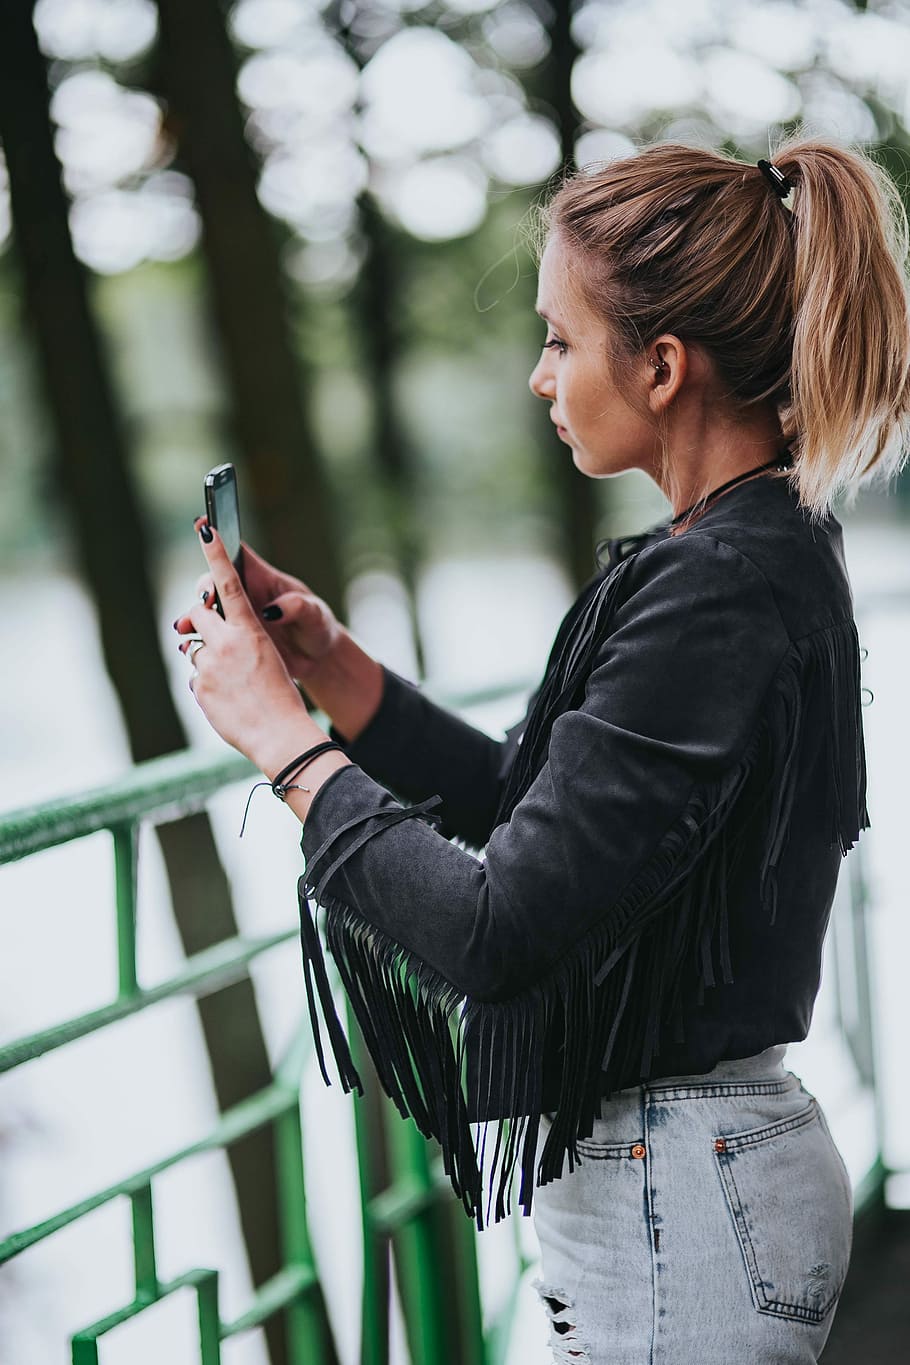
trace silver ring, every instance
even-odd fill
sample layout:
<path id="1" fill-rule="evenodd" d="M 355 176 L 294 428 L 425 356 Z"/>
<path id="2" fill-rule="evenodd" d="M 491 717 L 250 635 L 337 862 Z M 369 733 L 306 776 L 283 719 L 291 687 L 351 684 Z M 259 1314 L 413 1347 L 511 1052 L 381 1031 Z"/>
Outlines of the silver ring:
<path id="1" fill-rule="evenodd" d="M 186 655 L 190 663 L 194 663 L 195 656 L 205 645 L 205 641 L 196 637 L 190 644 L 186 652 Z"/>

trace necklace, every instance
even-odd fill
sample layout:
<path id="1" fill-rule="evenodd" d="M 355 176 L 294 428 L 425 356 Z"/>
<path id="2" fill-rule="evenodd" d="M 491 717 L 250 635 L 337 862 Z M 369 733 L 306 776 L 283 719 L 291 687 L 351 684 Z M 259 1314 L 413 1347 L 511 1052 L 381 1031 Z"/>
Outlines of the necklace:
<path id="1" fill-rule="evenodd" d="M 701 507 L 701 511 L 706 511 L 709 505 L 724 493 L 736 485 L 757 474 L 773 468 L 783 471 L 791 467 L 791 457 L 789 451 L 783 450 L 771 460 L 736 476 L 712 491 L 675 516 L 667 525 L 672 528 L 686 519 L 695 509 Z"/>

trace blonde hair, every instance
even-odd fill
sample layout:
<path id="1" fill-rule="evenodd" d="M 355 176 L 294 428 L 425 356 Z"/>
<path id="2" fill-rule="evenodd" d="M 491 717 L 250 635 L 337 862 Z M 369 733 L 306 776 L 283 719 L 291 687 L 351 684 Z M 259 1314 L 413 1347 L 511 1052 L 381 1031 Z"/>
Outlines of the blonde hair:
<path id="1" fill-rule="evenodd" d="M 905 268 L 908 249 L 907 219 L 894 181 L 867 154 L 795 136 L 778 145 L 771 160 L 793 185 L 790 212 L 757 166 L 718 152 L 671 143 L 651 145 L 632 156 L 580 171 L 557 188 L 538 225 L 567 246 L 585 302 L 608 324 L 620 347 L 619 363 L 630 362 L 665 331 L 705 348 L 734 408 L 773 400 L 794 462 L 790 480 L 813 517 L 823 517 L 839 493 L 853 501 L 859 484 L 874 476 L 886 482 L 905 462 L 910 431 L 910 325 Z"/>

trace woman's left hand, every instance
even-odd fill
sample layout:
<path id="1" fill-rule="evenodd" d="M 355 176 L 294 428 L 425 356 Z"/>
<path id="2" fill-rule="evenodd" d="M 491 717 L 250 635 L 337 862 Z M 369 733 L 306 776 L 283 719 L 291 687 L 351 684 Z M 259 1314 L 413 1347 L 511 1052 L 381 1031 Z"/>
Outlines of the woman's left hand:
<path id="1" fill-rule="evenodd" d="M 211 542 L 199 538 L 225 617 L 213 609 L 214 599 L 197 603 L 180 620 L 181 628 L 190 622 L 193 634 L 178 647 L 189 654 L 194 667 L 189 686 L 212 727 L 230 744 L 244 754 L 269 776 L 272 766 L 277 773 L 289 757 L 325 736 L 308 714 L 301 697 L 278 652 L 254 612 L 217 531 L 211 530 Z M 205 524 L 200 518 L 195 529 Z"/>

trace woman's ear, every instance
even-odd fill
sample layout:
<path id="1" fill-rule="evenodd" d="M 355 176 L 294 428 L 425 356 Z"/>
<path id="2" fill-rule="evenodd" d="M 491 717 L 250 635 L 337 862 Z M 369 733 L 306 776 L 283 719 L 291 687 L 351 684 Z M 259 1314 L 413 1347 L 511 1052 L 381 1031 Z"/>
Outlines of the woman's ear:
<path id="1" fill-rule="evenodd" d="M 673 402 L 686 379 L 689 367 L 689 354 L 683 342 L 673 335 L 665 334 L 657 338 L 647 350 L 649 372 L 648 399 L 651 411 L 658 414 L 665 411 Z"/>

